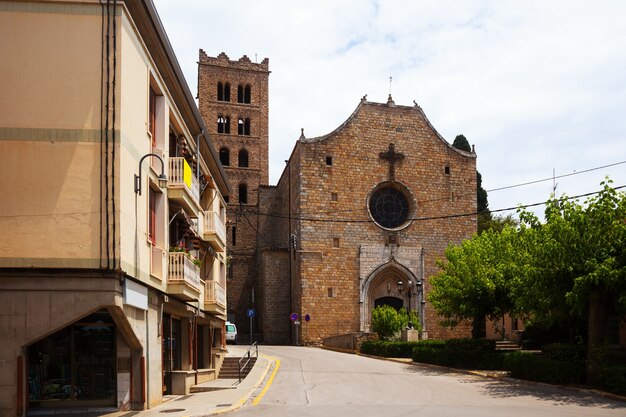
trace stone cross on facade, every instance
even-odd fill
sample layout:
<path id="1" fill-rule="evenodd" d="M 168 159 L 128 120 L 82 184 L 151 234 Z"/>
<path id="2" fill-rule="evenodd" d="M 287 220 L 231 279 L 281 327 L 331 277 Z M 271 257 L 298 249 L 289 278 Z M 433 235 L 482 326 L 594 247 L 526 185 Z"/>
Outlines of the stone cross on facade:
<path id="1" fill-rule="evenodd" d="M 395 152 L 395 145 L 391 142 L 389 145 L 388 151 L 379 153 L 379 158 L 389 161 L 389 180 L 395 180 L 395 166 L 396 162 L 401 162 L 404 158 L 404 154 Z"/>

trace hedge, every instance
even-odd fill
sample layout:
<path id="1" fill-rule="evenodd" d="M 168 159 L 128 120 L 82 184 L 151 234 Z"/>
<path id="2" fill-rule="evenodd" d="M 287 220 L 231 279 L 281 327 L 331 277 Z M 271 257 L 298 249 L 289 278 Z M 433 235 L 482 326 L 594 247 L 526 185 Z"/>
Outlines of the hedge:
<path id="1" fill-rule="evenodd" d="M 610 392 L 621 394 L 626 394 L 626 366 L 620 365 L 614 365 L 612 366 L 607 366 L 602 369 L 600 376 L 600 380 L 601 388 Z"/>
<path id="2" fill-rule="evenodd" d="M 441 341 L 429 344 L 420 344 L 413 349 L 412 357 L 414 361 L 419 362 L 459 368 L 486 369 L 499 369 L 503 362 L 501 353 L 495 351 L 495 341 L 484 339 L 452 339 L 445 341 Z"/>
<path id="3" fill-rule="evenodd" d="M 579 362 L 564 361 L 552 359 L 550 357 L 530 352 L 518 351 L 507 353 L 504 357 L 504 369 L 510 373 L 511 377 L 554 384 L 562 384 L 581 383 L 584 379 L 584 365 Z"/>
<path id="4" fill-rule="evenodd" d="M 413 348 L 422 342 L 399 342 L 383 341 L 377 340 L 379 341 L 366 341 L 361 346 L 361 353 L 385 357 L 407 358 L 411 358 Z"/>

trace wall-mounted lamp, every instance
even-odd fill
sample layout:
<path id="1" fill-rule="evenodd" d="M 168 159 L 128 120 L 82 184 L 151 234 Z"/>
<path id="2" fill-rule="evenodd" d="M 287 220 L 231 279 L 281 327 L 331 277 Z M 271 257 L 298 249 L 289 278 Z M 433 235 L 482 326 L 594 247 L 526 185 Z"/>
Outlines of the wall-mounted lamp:
<path id="1" fill-rule="evenodd" d="M 135 193 L 141 195 L 142 185 L 141 178 L 142 166 L 142 162 L 148 157 L 152 156 L 157 158 L 161 163 L 162 168 L 161 173 L 158 177 L 158 184 L 161 189 L 167 186 L 167 177 L 165 174 L 164 165 L 164 161 L 159 155 L 152 153 L 144 155 L 139 162 L 139 175 L 134 175 L 134 189 Z"/>

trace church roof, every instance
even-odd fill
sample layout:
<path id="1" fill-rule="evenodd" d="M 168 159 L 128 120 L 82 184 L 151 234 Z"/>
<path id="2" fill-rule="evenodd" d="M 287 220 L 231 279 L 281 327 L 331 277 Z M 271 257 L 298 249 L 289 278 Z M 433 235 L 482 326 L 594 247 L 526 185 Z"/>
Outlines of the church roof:
<path id="1" fill-rule="evenodd" d="M 372 106 L 389 109 L 399 109 L 415 111 L 425 121 L 428 126 L 446 146 L 462 155 L 469 157 L 477 157 L 473 149 L 471 153 L 454 147 L 437 131 L 428 119 L 421 107 L 414 101 L 414 106 L 408 106 L 396 105 L 390 94 L 387 103 L 379 103 L 367 101 L 367 94 L 361 98 L 359 103 L 353 112 L 344 122 L 331 132 L 325 135 L 312 138 L 305 138 L 303 131 L 298 141 L 304 144 L 321 142 L 334 136 L 353 120 L 359 112 L 364 106 Z"/>

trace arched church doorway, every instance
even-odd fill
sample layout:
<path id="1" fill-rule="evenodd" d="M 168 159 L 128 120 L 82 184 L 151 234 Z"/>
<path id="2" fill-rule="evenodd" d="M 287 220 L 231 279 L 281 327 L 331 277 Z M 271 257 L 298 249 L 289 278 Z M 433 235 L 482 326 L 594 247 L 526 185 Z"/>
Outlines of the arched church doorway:
<path id="1" fill-rule="evenodd" d="M 396 297 L 385 296 L 387 297 L 381 297 L 374 300 L 374 308 L 376 308 L 385 305 L 391 306 L 393 308 L 398 311 L 403 308 L 403 303 L 405 302 L 401 299 Z"/>

